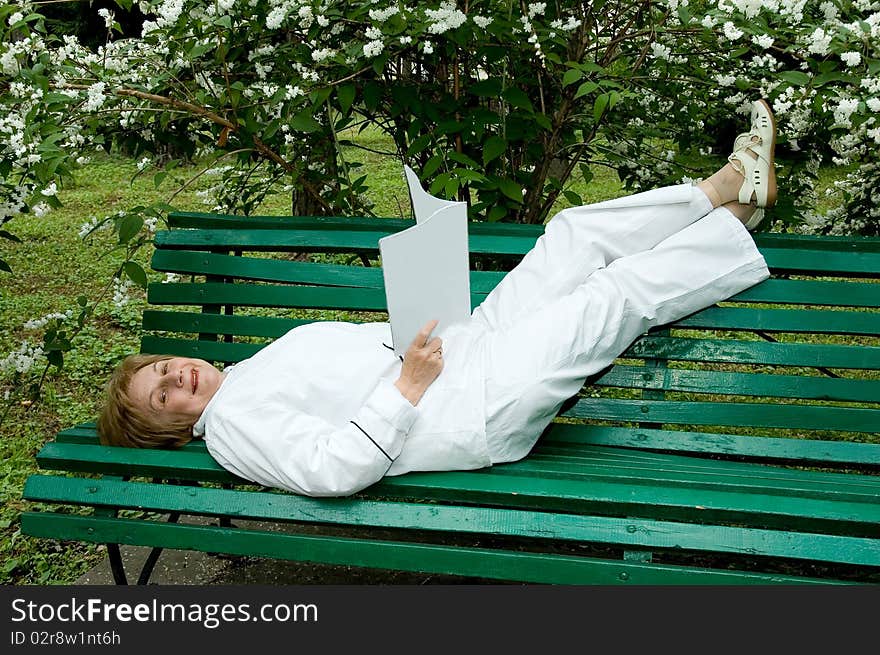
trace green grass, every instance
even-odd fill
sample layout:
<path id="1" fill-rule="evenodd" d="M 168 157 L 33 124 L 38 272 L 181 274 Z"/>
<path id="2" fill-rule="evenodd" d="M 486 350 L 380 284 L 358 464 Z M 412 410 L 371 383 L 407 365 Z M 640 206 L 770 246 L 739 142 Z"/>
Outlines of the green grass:
<path id="1" fill-rule="evenodd" d="M 61 543 L 35 539 L 19 533 L 19 514 L 34 505 L 21 500 L 25 478 L 36 470 L 35 455 L 57 430 L 94 418 L 98 412 L 103 384 L 118 360 L 139 349 L 141 313 L 146 303 L 141 294 L 121 310 L 105 299 L 98 307 L 95 317 L 74 341 L 75 349 L 66 356 L 64 369 L 48 374 L 39 403 L 15 403 L 0 430 L 0 583 L 71 583 L 103 557 L 103 547 L 77 543 Z M 116 260 L 105 253 L 114 245 L 106 232 L 99 232 L 85 244 L 78 235 L 79 227 L 93 216 L 101 217 L 137 205 L 168 199 L 175 188 L 200 169 L 193 167 L 182 169 L 157 190 L 148 174 L 131 181 L 137 171 L 134 161 L 123 157 L 99 155 L 58 195 L 65 206 L 41 218 L 21 216 L 8 225 L 24 242 L 18 245 L 0 239 L 0 256 L 10 264 L 14 272 L 0 276 L 0 358 L 26 339 L 36 340 L 40 335 L 23 329 L 25 321 L 74 307 L 77 296 L 97 297 L 114 273 Z M 347 148 L 347 161 L 364 163 L 361 169 L 368 177 L 375 214 L 382 216 L 408 216 L 409 204 L 405 182 L 397 160 L 357 148 Z M 619 196 L 625 193 L 615 174 L 600 168 L 589 185 L 575 179 L 572 187 L 587 203 Z M 209 185 L 211 180 L 203 179 L 175 198 L 173 204 L 179 210 L 206 211 L 196 191 Z M 281 193 L 268 198 L 259 213 L 283 215 L 289 212 L 289 198 Z M 373 150 L 390 150 L 388 142 L 376 133 L 367 132 L 356 137 L 360 143 Z M 138 259 L 147 271 L 151 252 L 145 248 Z M 0 380 L 0 412 L 4 392 L 9 390 L 8 381 Z M 158 281 L 162 276 L 149 272 L 150 281 Z M 717 162 L 707 161 L 707 170 Z M 561 200 L 556 210 L 567 204 Z"/>

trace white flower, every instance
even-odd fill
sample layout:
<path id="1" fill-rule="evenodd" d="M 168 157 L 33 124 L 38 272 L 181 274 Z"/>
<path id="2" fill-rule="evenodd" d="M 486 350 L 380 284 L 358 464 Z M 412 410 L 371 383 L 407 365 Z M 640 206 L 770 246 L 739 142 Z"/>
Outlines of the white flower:
<path id="1" fill-rule="evenodd" d="M 12 49 L 8 49 L 0 57 L 0 67 L 5 75 L 14 76 L 18 74 L 19 70 L 19 65 L 16 56 L 16 51 Z"/>
<path id="2" fill-rule="evenodd" d="M 449 30 L 457 28 L 466 22 L 467 16 L 457 8 L 454 2 L 446 1 L 436 10 L 426 9 L 425 12 L 427 18 L 432 21 L 428 28 L 428 32 L 436 34 L 442 34 Z"/>
<path id="3" fill-rule="evenodd" d="M 734 41 L 738 39 L 744 35 L 743 31 L 739 29 L 735 26 L 733 22 L 728 21 L 724 23 L 723 28 L 724 34 L 727 39 Z"/>
<path id="4" fill-rule="evenodd" d="M 41 347 L 33 345 L 26 341 L 22 341 L 18 350 L 10 353 L 4 358 L 0 360 L 0 375 L 6 375 L 12 372 L 16 372 L 21 374 L 26 373 L 31 369 L 39 358 L 43 355 L 43 351 Z"/>
<path id="5" fill-rule="evenodd" d="M 771 35 L 763 34 L 761 35 L 756 35 L 752 37 L 752 41 L 757 45 L 763 49 L 767 49 L 771 47 L 774 43 L 774 39 Z"/>
<path id="6" fill-rule="evenodd" d="M 378 55 L 382 52 L 384 48 L 384 44 L 379 40 L 375 40 L 367 43 L 363 46 L 363 50 L 364 56 L 369 57 L 374 57 Z"/>
<path id="7" fill-rule="evenodd" d="M 319 63 L 327 59 L 332 57 L 336 54 L 336 50 L 327 48 L 323 48 L 325 49 L 313 50 L 311 54 L 313 60 Z"/>
<path id="8" fill-rule="evenodd" d="M 399 39 L 400 44 L 403 45 L 407 45 L 411 43 L 412 43 L 412 37 L 410 36 L 401 36 Z"/>
<path id="9" fill-rule="evenodd" d="M 434 51 L 432 43 L 429 41 L 425 41 L 423 44 L 423 52 L 426 54 L 432 54 Z"/>
<path id="10" fill-rule="evenodd" d="M 707 14 L 701 21 L 701 25 L 709 30 L 715 26 L 716 22 L 713 16 Z"/>
<path id="11" fill-rule="evenodd" d="M 545 14 L 546 8 L 546 3 L 532 3 L 528 5 L 527 10 L 529 18 L 533 18 L 536 16 Z"/>
<path id="12" fill-rule="evenodd" d="M 104 82 L 97 82 L 89 87 L 87 91 L 87 97 L 84 109 L 87 112 L 96 111 L 104 104 L 105 98 L 105 94 L 104 96 L 106 86 Z"/>
<path id="13" fill-rule="evenodd" d="M 858 99 L 842 98 L 834 111 L 835 124 L 844 127 L 851 127 L 851 117 L 857 108 L 858 106 Z"/>
<path id="14" fill-rule="evenodd" d="M 842 61 L 849 67 L 853 67 L 858 65 L 861 61 L 861 57 L 860 53 L 853 51 L 848 51 L 850 52 L 845 52 L 840 55 Z"/>
<path id="15" fill-rule="evenodd" d="M 666 46 L 655 42 L 651 44 L 652 56 L 658 59 L 666 60 L 670 60 L 671 50 Z"/>
<path id="16" fill-rule="evenodd" d="M 378 22 L 383 22 L 387 20 L 392 16 L 400 12 L 399 7 L 395 6 L 390 6 L 385 9 L 370 9 L 369 14 L 370 18 Z"/>
<path id="17" fill-rule="evenodd" d="M 486 17 L 478 15 L 474 15 L 472 19 L 475 24 L 481 29 L 485 29 L 495 20 L 491 17 Z"/>
<path id="18" fill-rule="evenodd" d="M 826 21 L 830 21 L 836 19 L 838 15 L 838 10 L 834 3 L 829 1 L 825 1 L 827 2 L 822 2 L 819 6 L 820 9 L 824 14 Z"/>
<path id="19" fill-rule="evenodd" d="M 270 11 L 266 18 L 266 25 L 267 29 L 279 29 L 287 15 L 287 10 L 285 6 L 279 6 L 281 7 L 276 7 Z"/>
<path id="20" fill-rule="evenodd" d="M 816 28 L 814 32 L 810 36 L 810 42 L 808 46 L 808 51 L 813 54 L 822 55 L 826 55 L 829 50 L 832 38 L 832 34 L 828 34 L 821 28 Z"/>
<path id="21" fill-rule="evenodd" d="M 160 27 L 164 27 L 172 25 L 178 21 L 183 9 L 183 0 L 166 0 L 155 10 L 159 17 L 156 23 Z"/>
<path id="22" fill-rule="evenodd" d="M 45 202 L 41 202 L 31 208 L 34 214 L 37 218 L 41 218 L 47 214 L 51 209 L 49 205 Z"/>
<path id="23" fill-rule="evenodd" d="M 98 10 L 99 17 L 100 16 L 103 18 L 105 23 L 105 27 L 108 29 L 112 28 L 115 19 L 114 13 L 105 8 L 102 8 Z"/>
<path id="24" fill-rule="evenodd" d="M 24 17 L 21 12 L 15 12 L 9 17 L 8 21 L 8 25 L 11 26 L 21 21 Z"/>
<path id="25" fill-rule="evenodd" d="M 23 328 L 29 330 L 39 329 L 47 325 L 52 320 L 69 320 L 73 315 L 73 310 L 69 310 L 64 313 L 50 313 L 38 319 L 33 319 L 24 323 Z"/>
<path id="26" fill-rule="evenodd" d="M 131 299 L 129 293 L 132 286 L 131 280 L 127 278 L 122 280 L 118 277 L 114 279 L 113 288 L 113 296 L 112 303 L 118 308 L 124 307 Z"/>
<path id="27" fill-rule="evenodd" d="M 880 112 L 880 98 L 871 98 L 866 101 L 866 104 L 869 109 L 874 112 Z"/>
<path id="28" fill-rule="evenodd" d="M 49 197 L 57 195 L 57 184 L 53 181 L 45 188 L 41 191 L 41 195 Z"/>

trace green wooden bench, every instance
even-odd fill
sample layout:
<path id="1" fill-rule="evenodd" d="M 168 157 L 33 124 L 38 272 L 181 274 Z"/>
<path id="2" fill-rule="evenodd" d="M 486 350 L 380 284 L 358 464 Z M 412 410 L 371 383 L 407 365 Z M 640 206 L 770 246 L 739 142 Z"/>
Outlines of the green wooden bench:
<path id="1" fill-rule="evenodd" d="M 880 239 L 823 238 L 765 233 L 756 239 L 772 270 L 772 278 L 726 302 L 645 335 L 567 405 L 531 455 L 520 462 L 469 472 L 416 473 L 386 479 L 353 498 L 314 499 L 257 487 L 226 473 L 196 441 L 178 451 L 138 450 L 98 446 L 93 423 L 61 431 L 36 457 L 43 472 L 28 478 L 23 497 L 41 503 L 22 515 L 23 532 L 43 538 L 107 543 L 117 582 L 125 583 L 118 544 L 155 547 L 138 580 L 145 584 L 162 547 L 513 581 L 556 583 L 710 584 L 880 581 L 880 260 Z M 152 268 L 185 276 L 184 282 L 151 284 L 142 350 L 233 362 L 252 355 L 267 341 L 302 323 L 328 317 L 310 310 L 346 311 L 348 320 L 375 320 L 385 308 L 381 269 L 375 266 L 378 237 L 411 225 L 411 221 L 386 219 L 265 217 L 247 218 L 175 212 L 170 230 L 157 233 Z M 473 303 L 477 304 L 542 232 L 541 226 L 471 224 Z M 211 518 L 198 524 L 185 520 L 189 515 Z M 320 253 L 307 259 L 290 253 Z"/>

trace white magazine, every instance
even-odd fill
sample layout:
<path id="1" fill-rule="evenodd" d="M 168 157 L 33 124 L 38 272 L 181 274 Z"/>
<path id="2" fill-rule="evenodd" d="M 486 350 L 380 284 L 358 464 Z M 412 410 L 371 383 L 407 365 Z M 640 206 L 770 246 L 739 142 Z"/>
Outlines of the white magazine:
<path id="1" fill-rule="evenodd" d="M 419 330 L 428 322 L 436 318 L 439 322 L 432 335 L 442 336 L 443 331 L 451 325 L 468 320 L 471 314 L 467 212 L 466 203 L 439 199 L 426 192 L 412 169 L 404 166 L 416 224 L 405 230 L 379 239 L 386 297 L 395 354 L 403 356 Z"/>

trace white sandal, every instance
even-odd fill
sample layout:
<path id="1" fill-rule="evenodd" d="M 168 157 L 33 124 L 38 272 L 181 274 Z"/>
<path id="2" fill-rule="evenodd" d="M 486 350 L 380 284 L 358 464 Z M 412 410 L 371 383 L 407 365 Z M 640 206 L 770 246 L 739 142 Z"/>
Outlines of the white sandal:
<path id="1" fill-rule="evenodd" d="M 774 117 L 767 102 L 761 99 L 752 104 L 752 130 L 747 134 L 738 135 L 734 145 L 734 151 L 728 159 L 735 169 L 745 177 L 740 189 L 738 199 L 741 204 L 754 204 L 759 209 L 775 205 L 777 193 L 774 159 L 776 138 Z M 749 223 L 755 219 L 754 215 Z"/>

